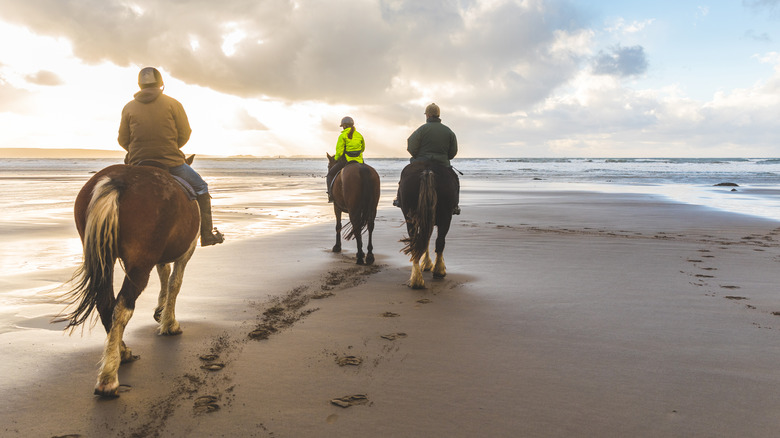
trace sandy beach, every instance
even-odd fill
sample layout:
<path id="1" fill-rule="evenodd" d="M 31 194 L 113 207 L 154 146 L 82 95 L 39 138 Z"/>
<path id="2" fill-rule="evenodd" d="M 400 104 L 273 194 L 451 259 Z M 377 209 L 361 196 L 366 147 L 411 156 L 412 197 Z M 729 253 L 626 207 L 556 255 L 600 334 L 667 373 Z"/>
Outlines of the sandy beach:
<path id="1" fill-rule="evenodd" d="M 354 266 L 354 242 L 345 242 L 343 254 L 332 254 L 333 223 L 323 223 L 197 250 L 188 267 L 176 314 L 185 333 L 176 337 L 157 337 L 152 316 L 158 285 L 155 275 L 140 299 L 124 338 L 141 360 L 120 367 L 121 397 L 107 401 L 91 395 L 105 332 L 99 327 L 69 337 L 40 314 L 0 335 L 3 406 L 0 414 L 1 436 L 230 437 L 478 437 L 772 437 L 779 429 L 780 297 L 779 290 L 780 222 L 668 202 L 652 196 L 559 191 L 519 193 L 509 196 L 484 189 L 465 194 L 462 216 L 456 217 L 444 251 L 449 275 L 441 281 L 426 275 L 427 290 L 412 290 L 405 286 L 411 269 L 398 241 L 404 235 L 400 215 L 384 192 L 375 235 L 375 266 Z M 46 288 L 69 277 L 70 269 L 4 275 L 3 288 Z M 51 237 L 72 238 L 75 230 L 60 226 L 47 231 Z"/>

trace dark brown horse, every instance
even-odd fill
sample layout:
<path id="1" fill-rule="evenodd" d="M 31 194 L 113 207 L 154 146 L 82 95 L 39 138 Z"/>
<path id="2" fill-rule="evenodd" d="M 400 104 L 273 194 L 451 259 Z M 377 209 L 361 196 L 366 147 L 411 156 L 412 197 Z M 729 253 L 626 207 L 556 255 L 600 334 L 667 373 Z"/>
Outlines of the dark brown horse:
<path id="1" fill-rule="evenodd" d="M 117 373 L 120 363 L 137 359 L 123 341 L 123 333 L 134 311 L 136 300 L 147 285 L 152 270 L 156 265 L 160 279 L 161 288 L 154 316 L 159 323 L 158 333 L 164 335 L 176 335 L 182 332 L 175 318 L 175 301 L 181 286 L 185 267 L 196 247 L 200 219 L 198 206 L 167 171 L 155 167 L 115 165 L 101 170 L 88 181 L 78 194 L 74 209 L 76 226 L 83 244 L 84 260 L 74 276 L 77 285 L 66 295 L 66 301 L 74 309 L 60 318 L 72 329 L 88 320 L 96 307 L 107 334 L 107 338 L 95 391 L 98 396 L 116 397 L 119 384 Z M 114 266 L 118 258 L 125 272 L 124 282 L 118 294 L 114 297 L 113 282 Z"/>
<path id="2" fill-rule="evenodd" d="M 341 217 L 342 212 L 349 214 L 350 221 L 344 228 L 344 239 L 348 240 L 354 237 L 357 244 L 357 264 L 361 265 L 366 264 L 371 265 L 374 261 L 372 236 L 380 193 L 380 180 L 378 174 L 373 167 L 363 163 L 354 162 L 346 165 L 335 177 L 332 184 L 331 191 L 336 219 L 336 244 L 332 247 L 333 252 L 341 252 L 341 234 L 342 230 Z M 367 253 L 364 260 L 364 253 L 362 247 L 362 234 L 367 228 L 368 234 Z M 337 163 L 331 155 L 327 154 L 329 162 L 328 169 Z"/>
<path id="3" fill-rule="evenodd" d="M 399 202 L 407 224 L 408 237 L 401 240 L 405 245 L 402 251 L 409 255 L 413 266 L 409 286 L 416 289 L 425 288 L 421 270 L 429 271 L 432 267 L 434 279 L 446 277 L 446 269 L 443 257 L 446 236 L 450 227 L 454 208 L 458 202 L 458 191 L 457 180 L 451 169 L 439 164 L 427 161 L 416 161 L 406 166 L 402 171 L 399 186 Z M 435 244 L 436 260 L 435 266 L 431 261 L 428 248 L 435 226 L 438 230 Z"/>

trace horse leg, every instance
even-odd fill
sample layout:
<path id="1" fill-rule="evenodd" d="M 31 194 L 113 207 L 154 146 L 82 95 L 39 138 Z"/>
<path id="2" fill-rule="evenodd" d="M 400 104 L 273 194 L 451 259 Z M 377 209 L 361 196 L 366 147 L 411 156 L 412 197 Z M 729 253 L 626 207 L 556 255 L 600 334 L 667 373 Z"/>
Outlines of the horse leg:
<path id="1" fill-rule="evenodd" d="M 160 291 L 158 297 L 158 303 L 153 315 L 156 322 L 161 322 L 161 316 L 169 291 L 169 280 L 171 272 L 171 265 L 163 263 L 156 266 L 158 275 L 160 282 Z"/>
<path id="2" fill-rule="evenodd" d="M 197 239 L 193 241 L 188 251 L 173 263 L 173 272 L 170 279 L 166 301 L 162 310 L 160 325 L 157 332 L 161 335 L 177 335 L 182 333 L 179 323 L 175 318 L 175 305 L 177 296 L 181 288 L 185 268 L 193 253 L 197 243 Z"/>
<path id="3" fill-rule="evenodd" d="M 359 227 L 355 233 L 355 237 L 357 248 L 357 257 L 356 264 L 361 265 L 365 265 L 364 258 L 365 255 L 362 246 L 362 234 Z"/>
<path id="4" fill-rule="evenodd" d="M 368 240 L 366 260 L 366 265 L 371 265 L 374 263 L 375 259 L 373 252 L 372 235 L 374 227 L 374 221 L 371 219 L 367 225 L 368 233 Z"/>
<path id="5" fill-rule="evenodd" d="M 126 327 L 133 314 L 136 299 L 148 282 L 150 267 L 144 275 L 142 270 L 134 270 L 128 269 L 121 289 L 117 297 L 113 311 L 111 328 L 108 333 L 94 394 L 106 397 L 116 397 L 119 385 L 118 376 L 118 369 L 124 355 L 131 355 L 130 350 L 124 343 L 122 338 Z"/>
<path id="6" fill-rule="evenodd" d="M 331 251 L 337 253 L 341 252 L 341 231 L 342 227 L 341 220 L 341 211 L 334 204 L 334 210 L 336 218 L 336 224 L 335 228 L 336 232 L 336 242 Z"/>
<path id="7" fill-rule="evenodd" d="M 433 267 L 434 266 L 429 254 L 429 251 L 426 250 L 425 254 L 422 256 L 421 269 L 424 271 L 430 271 Z"/>
<path id="8" fill-rule="evenodd" d="M 452 216 L 450 213 L 445 213 L 438 221 L 440 225 L 438 225 L 437 237 L 435 242 L 436 262 L 433 271 L 433 278 L 444 278 L 446 275 L 446 268 L 443 257 L 446 236 L 450 227 Z"/>
<path id="9" fill-rule="evenodd" d="M 422 271 L 420 265 L 419 260 L 412 259 L 412 271 L 411 276 L 409 282 L 409 286 L 414 289 L 424 289 L 425 287 L 424 280 L 422 275 Z"/>
<path id="10" fill-rule="evenodd" d="M 119 297 L 114 308 L 112 326 L 108 334 L 103 355 L 99 374 L 94 393 L 104 397 L 116 397 L 119 385 L 118 376 L 118 369 L 121 362 L 121 351 L 124 344 L 122 340 L 124 330 L 132 315 L 133 309 L 128 308 L 125 304 L 124 297 Z"/>

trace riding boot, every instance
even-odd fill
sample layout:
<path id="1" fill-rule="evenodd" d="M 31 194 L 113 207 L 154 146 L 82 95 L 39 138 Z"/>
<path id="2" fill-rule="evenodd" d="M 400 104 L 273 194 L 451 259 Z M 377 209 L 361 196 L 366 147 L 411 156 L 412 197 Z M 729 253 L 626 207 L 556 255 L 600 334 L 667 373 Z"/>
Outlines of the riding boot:
<path id="1" fill-rule="evenodd" d="M 211 199 L 210 194 L 206 193 L 197 196 L 197 201 L 199 205 L 201 218 L 201 246 L 203 247 L 218 244 L 224 242 L 224 235 L 217 230 L 212 224 Z"/>

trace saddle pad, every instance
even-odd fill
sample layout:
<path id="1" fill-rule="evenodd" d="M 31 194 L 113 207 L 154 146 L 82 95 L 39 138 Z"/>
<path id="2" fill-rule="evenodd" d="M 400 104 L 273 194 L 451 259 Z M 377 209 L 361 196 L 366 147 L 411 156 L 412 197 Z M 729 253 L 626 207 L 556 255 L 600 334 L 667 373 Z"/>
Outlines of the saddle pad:
<path id="1" fill-rule="evenodd" d="M 171 175 L 179 184 L 186 193 L 187 193 L 189 200 L 196 200 L 197 196 L 193 188 L 187 181 L 180 177 L 175 175 Z"/>

